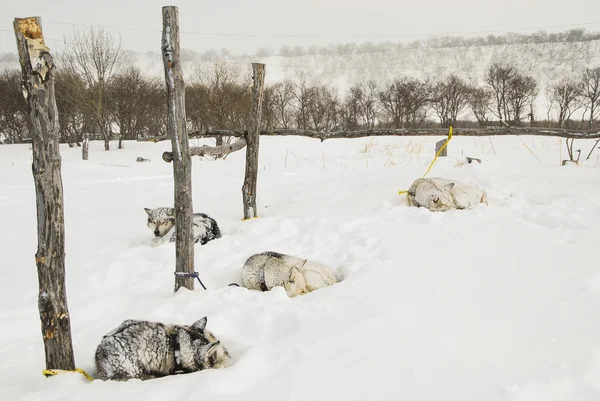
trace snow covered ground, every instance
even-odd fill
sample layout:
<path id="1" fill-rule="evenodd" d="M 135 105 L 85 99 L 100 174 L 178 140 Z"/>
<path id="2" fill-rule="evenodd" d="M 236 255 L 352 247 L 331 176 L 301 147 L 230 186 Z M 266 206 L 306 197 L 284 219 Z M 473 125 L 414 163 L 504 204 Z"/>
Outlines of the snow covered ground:
<path id="1" fill-rule="evenodd" d="M 186 324 L 208 315 L 208 327 L 229 349 L 236 363 L 230 368 L 144 381 L 90 383 L 77 373 L 43 377 L 44 356 L 37 305 L 35 196 L 29 145 L 0 146 L 0 202 L 3 223 L 0 235 L 0 384 L 2 400 L 368 400 L 503 401 L 600 400 L 600 177 L 597 152 L 581 167 L 560 167 L 562 141 L 555 138 L 452 138 L 447 159 L 440 159 L 429 174 L 479 185 L 488 192 L 489 204 L 470 211 L 435 213 L 407 206 L 404 196 L 397 195 L 427 170 L 437 138 L 369 138 L 320 142 L 314 139 L 261 137 L 258 189 L 259 219 L 242 222 L 241 188 L 244 174 L 244 151 L 230 155 L 225 161 L 193 160 L 194 208 L 217 219 L 224 237 L 195 248 L 195 265 L 208 289 L 173 293 L 174 244 L 150 247 L 151 235 L 143 208 L 173 205 L 172 166 L 159 158 L 171 143 L 125 143 L 125 149 L 103 152 L 101 143 L 92 142 L 89 161 L 80 160 L 81 149 L 62 147 L 66 232 L 67 291 L 77 366 L 94 374 L 93 355 L 102 336 L 127 318 Z M 248 256 L 267 249 L 312 259 L 333 266 L 342 282 L 298 298 L 289 299 L 282 288 L 264 293 L 226 286 L 238 281 L 241 267 Z M 456 165 L 462 155 L 483 158 L 482 165 Z M 585 158 L 593 141 L 575 141 Z M 152 159 L 150 163 L 135 163 L 137 155 Z"/>

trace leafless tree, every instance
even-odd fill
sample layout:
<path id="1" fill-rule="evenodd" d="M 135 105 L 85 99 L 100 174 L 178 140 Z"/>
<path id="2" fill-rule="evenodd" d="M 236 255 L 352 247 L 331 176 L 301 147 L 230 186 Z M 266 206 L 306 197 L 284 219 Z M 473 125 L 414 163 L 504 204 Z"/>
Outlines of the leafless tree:
<path id="1" fill-rule="evenodd" d="M 574 80 L 565 78 L 547 88 L 547 95 L 558 112 L 558 124 L 560 128 L 564 129 L 567 122 L 575 111 L 582 107 L 582 92 L 583 88 L 579 82 Z M 574 139 L 566 139 L 566 144 L 570 160 L 573 161 L 574 159 L 573 147 Z"/>
<path id="2" fill-rule="evenodd" d="M 81 93 L 74 93 L 82 107 L 86 110 L 89 118 L 94 124 L 98 134 L 105 140 L 105 150 L 109 150 L 112 133 L 110 122 L 110 114 L 107 109 L 108 97 L 107 93 L 109 82 L 119 67 L 119 63 L 123 55 L 120 39 L 117 39 L 101 28 L 91 27 L 87 30 L 76 30 L 71 41 L 66 44 L 66 49 L 62 57 L 64 64 L 71 72 L 79 75 L 85 81 L 85 90 Z"/>
<path id="3" fill-rule="evenodd" d="M 250 85 L 252 81 L 250 77 L 240 71 L 240 69 L 224 62 L 214 62 L 212 69 L 208 70 L 197 69 L 196 75 L 192 81 L 196 85 L 201 84 L 205 86 L 206 90 L 206 111 L 209 115 L 208 120 L 211 128 L 226 129 L 237 129 L 246 127 L 248 120 L 248 112 L 250 109 Z M 217 146 L 230 143 L 233 138 L 225 137 L 218 137 L 216 141 Z"/>
<path id="4" fill-rule="evenodd" d="M 430 97 L 430 85 L 428 81 L 423 81 L 413 78 L 402 78 L 388 85 L 379 92 L 379 103 L 384 113 L 388 118 L 389 125 L 394 128 L 413 128 L 421 126 L 426 117 L 427 109 Z"/>
<path id="5" fill-rule="evenodd" d="M 372 81 L 355 85 L 350 88 L 344 102 L 340 108 L 340 116 L 342 123 L 346 130 L 353 130 L 361 128 L 369 129 L 374 127 L 378 116 L 377 85 Z"/>
<path id="6" fill-rule="evenodd" d="M 265 102 L 264 107 L 268 109 L 272 110 L 274 124 L 277 128 L 290 129 L 293 122 L 294 114 L 295 84 L 289 80 L 284 80 L 286 81 L 276 83 L 270 87 L 269 94 L 269 98 L 265 97 Z"/>
<path id="7" fill-rule="evenodd" d="M 79 101 L 80 97 L 76 94 L 86 93 L 85 83 L 80 76 L 67 69 L 63 71 L 57 71 L 56 76 L 55 93 L 57 105 L 59 112 L 59 128 L 62 141 L 66 141 L 72 146 L 76 144 L 79 146 L 83 140 L 85 113 Z"/>
<path id="8" fill-rule="evenodd" d="M 547 95 L 550 101 L 558 112 L 558 117 L 557 121 L 560 128 L 564 129 L 565 125 L 572 115 L 572 114 L 583 106 L 582 100 L 582 87 L 578 81 L 571 79 L 565 78 L 547 88 Z"/>
<path id="9" fill-rule="evenodd" d="M 114 75 L 107 86 L 107 97 L 109 100 L 107 104 L 107 110 L 111 118 L 111 122 L 119 127 L 119 149 L 121 149 L 123 140 L 131 140 L 136 139 L 142 135 L 147 128 L 147 121 L 149 120 L 151 111 L 151 93 L 155 88 L 156 82 L 144 77 L 139 69 L 135 67 L 129 67 L 122 72 Z"/>
<path id="10" fill-rule="evenodd" d="M 472 88 L 469 95 L 468 102 L 471 109 L 474 115 L 477 120 L 480 128 L 481 127 L 485 126 L 488 120 L 487 117 L 488 112 L 489 112 L 492 100 L 492 93 L 484 88 Z"/>
<path id="11" fill-rule="evenodd" d="M 30 137 L 28 125 L 29 116 L 27 110 L 27 104 L 23 96 L 21 72 L 17 70 L 5 70 L 0 76 L 0 134 L 4 134 L 6 143 L 19 143 Z"/>
<path id="12" fill-rule="evenodd" d="M 512 114 L 512 120 L 510 120 L 514 125 L 519 126 L 529 107 L 530 112 L 527 114 L 533 119 L 532 105 L 538 93 L 538 86 L 536 80 L 532 77 L 518 73 L 512 80 L 510 83 L 508 94 L 508 100 Z"/>
<path id="13" fill-rule="evenodd" d="M 594 67 L 596 68 L 586 69 L 582 75 L 580 84 L 585 105 L 589 111 L 589 129 L 593 129 L 597 120 L 600 118 L 600 67 Z"/>
<path id="14" fill-rule="evenodd" d="M 328 131 L 332 130 L 338 125 L 339 107 L 339 102 L 336 94 L 334 90 L 324 85 L 317 85 L 309 88 L 307 92 L 308 101 L 306 104 L 307 114 L 309 118 L 310 129 L 318 131 Z"/>
<path id="15" fill-rule="evenodd" d="M 456 75 L 451 75 L 446 78 L 434 84 L 432 88 L 431 105 L 438 116 L 442 126 L 446 128 L 452 125 L 456 125 L 456 120 L 459 113 L 461 113 L 468 103 L 471 90 L 470 86 Z"/>
<path id="16" fill-rule="evenodd" d="M 484 78 L 485 82 L 489 86 L 495 108 L 492 110 L 493 114 L 502 121 L 507 122 L 512 121 L 512 116 L 510 108 L 509 99 L 508 101 L 511 82 L 517 74 L 516 67 L 500 63 L 493 63 L 486 72 Z"/>
<path id="17" fill-rule="evenodd" d="M 524 117 L 528 107 L 531 105 L 538 93 L 538 88 L 537 83 L 533 77 L 520 73 L 514 65 L 503 63 L 493 63 L 486 72 L 484 79 L 491 91 L 494 106 L 491 110 L 500 121 L 512 125 L 519 125 Z"/>

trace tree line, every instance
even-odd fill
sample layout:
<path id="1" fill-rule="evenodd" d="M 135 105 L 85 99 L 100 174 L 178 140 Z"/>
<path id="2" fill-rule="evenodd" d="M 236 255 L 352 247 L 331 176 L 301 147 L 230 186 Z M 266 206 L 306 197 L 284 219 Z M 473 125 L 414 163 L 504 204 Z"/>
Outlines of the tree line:
<path id="1" fill-rule="evenodd" d="M 353 130 L 379 128 L 409 128 L 463 126 L 525 125 L 552 126 L 563 128 L 590 129 L 597 127 L 600 114 L 600 66 L 586 69 L 578 76 L 567 77 L 546 87 L 544 95 L 549 106 L 542 118 L 533 106 L 541 88 L 535 78 L 510 63 L 491 63 L 478 85 L 454 74 L 432 80 L 402 76 L 387 82 L 366 81 L 350 87 L 342 96 L 335 87 L 314 81 L 305 76 L 267 85 L 263 104 L 262 125 L 265 129 L 296 129 L 322 131 Z M 164 79 L 147 76 L 136 66 L 123 66 L 123 52 L 119 40 L 100 29 L 76 32 L 66 51 L 57 57 L 56 96 L 59 112 L 61 141 L 73 145 L 80 144 L 85 137 L 103 140 L 108 151 L 112 139 L 121 141 L 166 135 L 166 99 Z M 230 129 L 246 129 L 250 107 L 251 76 L 233 64 L 215 62 L 210 69 L 197 69 L 186 81 L 186 113 L 189 130 Z M 30 138 L 19 70 L 6 70 L 0 76 L 0 139 L 5 143 L 27 142 Z M 576 122 L 571 118 L 577 110 L 580 117 Z M 475 119 L 464 119 L 471 114 Z"/>

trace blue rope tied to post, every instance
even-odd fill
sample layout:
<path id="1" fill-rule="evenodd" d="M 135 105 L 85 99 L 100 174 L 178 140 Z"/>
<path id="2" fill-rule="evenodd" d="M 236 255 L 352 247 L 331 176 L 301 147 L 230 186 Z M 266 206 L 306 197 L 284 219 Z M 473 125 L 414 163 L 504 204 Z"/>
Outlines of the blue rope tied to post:
<path id="1" fill-rule="evenodd" d="M 202 282 L 199 276 L 199 273 L 194 271 L 195 272 L 190 273 L 184 272 L 174 272 L 175 276 L 180 277 L 189 277 L 196 278 L 205 291 L 207 289 Z"/>

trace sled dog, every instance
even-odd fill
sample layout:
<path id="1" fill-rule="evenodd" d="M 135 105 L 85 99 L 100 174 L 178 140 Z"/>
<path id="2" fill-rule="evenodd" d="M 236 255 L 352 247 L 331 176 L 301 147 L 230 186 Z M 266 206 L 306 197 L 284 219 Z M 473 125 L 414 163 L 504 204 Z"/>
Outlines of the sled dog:
<path id="1" fill-rule="evenodd" d="M 410 206 L 424 207 L 432 211 L 446 211 L 452 209 L 472 209 L 480 203 L 487 204 L 487 194 L 480 188 L 462 183 L 441 178 L 422 178 L 414 181 L 409 189 L 407 198 Z"/>
<path id="2" fill-rule="evenodd" d="M 206 328 L 207 318 L 203 317 L 190 326 L 161 324 L 163 323 L 136 320 L 126 320 L 115 329 L 104 335 L 95 353 L 95 360 L 98 377 L 103 380 L 111 380 L 124 381 L 131 379 L 139 379 L 144 380 L 182 373 L 189 373 L 207 369 L 225 368 L 233 364 L 229 354 L 225 347 Z"/>
<path id="3" fill-rule="evenodd" d="M 167 242 L 175 242 L 176 238 L 175 221 L 175 212 L 174 208 L 166 207 L 160 207 L 154 209 L 144 208 L 148 216 L 147 225 L 153 232 L 155 237 L 152 245 L 158 245 Z M 194 213 L 192 222 L 193 228 L 193 235 L 194 243 L 199 243 L 203 245 L 210 241 L 221 237 L 221 233 L 216 221 L 207 215 L 202 213 Z"/>
<path id="4" fill-rule="evenodd" d="M 337 282 L 335 274 L 327 267 L 314 262 L 288 255 L 272 252 L 264 252 L 250 256 L 245 263 L 242 270 L 242 286 L 253 290 L 268 291 L 277 286 L 283 286 L 289 297 L 301 295 L 333 284 Z"/>

